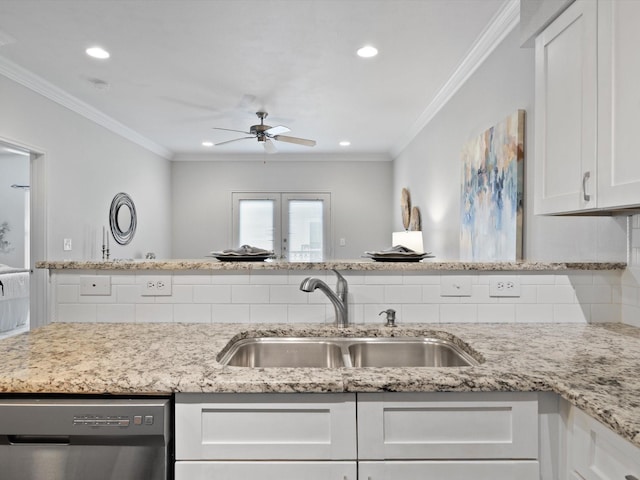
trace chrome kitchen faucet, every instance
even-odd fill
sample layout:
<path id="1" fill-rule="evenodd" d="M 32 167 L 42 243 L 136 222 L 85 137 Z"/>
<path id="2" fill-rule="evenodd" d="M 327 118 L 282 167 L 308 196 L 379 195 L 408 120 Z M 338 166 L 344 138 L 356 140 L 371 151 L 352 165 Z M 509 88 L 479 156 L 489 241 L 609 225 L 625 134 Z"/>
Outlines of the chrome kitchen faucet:
<path id="1" fill-rule="evenodd" d="M 336 269 L 331 269 L 337 276 L 336 292 L 334 293 L 328 285 L 323 281 L 314 277 L 309 277 L 302 281 L 300 288 L 302 291 L 309 292 L 319 289 L 327 296 L 334 306 L 336 326 L 343 328 L 347 326 L 349 322 L 348 315 L 348 282 Z"/>

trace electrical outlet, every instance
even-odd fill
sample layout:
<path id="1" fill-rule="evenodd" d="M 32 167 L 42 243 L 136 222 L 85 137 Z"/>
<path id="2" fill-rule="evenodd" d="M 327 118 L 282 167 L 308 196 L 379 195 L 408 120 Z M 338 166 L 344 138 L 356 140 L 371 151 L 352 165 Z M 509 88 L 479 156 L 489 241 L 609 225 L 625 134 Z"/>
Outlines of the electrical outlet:
<path id="1" fill-rule="evenodd" d="M 154 277 L 147 277 L 144 281 L 142 285 L 142 289 L 141 296 L 170 296 L 172 293 L 172 285 L 171 276 L 156 276 Z"/>
<path id="2" fill-rule="evenodd" d="M 80 276 L 80 296 L 107 296 L 111 295 L 111 280 L 110 276 Z"/>
<path id="3" fill-rule="evenodd" d="M 458 297 L 471 296 L 472 290 L 471 277 L 467 276 L 450 276 L 444 275 L 441 277 L 440 288 L 440 296 L 451 296 Z"/>
<path id="4" fill-rule="evenodd" d="M 520 297 L 521 293 L 521 288 L 519 279 L 514 276 L 501 276 L 499 277 L 492 277 L 490 280 L 490 288 L 489 295 L 492 297 Z"/>
<path id="5" fill-rule="evenodd" d="M 72 239 L 70 238 L 65 238 L 63 241 L 63 250 L 66 251 L 71 251 L 72 249 Z"/>

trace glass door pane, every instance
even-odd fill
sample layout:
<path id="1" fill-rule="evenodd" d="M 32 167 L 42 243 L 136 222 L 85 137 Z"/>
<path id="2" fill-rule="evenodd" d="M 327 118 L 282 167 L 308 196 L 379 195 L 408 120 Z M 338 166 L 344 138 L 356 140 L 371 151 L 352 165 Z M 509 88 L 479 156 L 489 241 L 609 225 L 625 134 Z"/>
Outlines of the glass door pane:
<path id="1" fill-rule="evenodd" d="M 269 250 L 274 250 L 274 216 L 275 202 L 272 200 L 260 199 L 262 200 L 248 200 L 244 199 L 239 201 L 238 205 L 239 209 L 238 213 L 239 215 L 238 222 L 239 226 L 238 233 L 238 247 L 244 245 L 248 245 Z"/>
<path id="2" fill-rule="evenodd" d="M 311 195 L 306 199 L 304 194 L 285 194 L 286 200 L 282 203 L 286 210 L 283 214 L 286 224 L 283 234 L 283 248 L 287 248 L 286 258 L 290 261 L 309 262 L 317 262 L 322 261 L 327 257 L 328 207 L 328 198 L 318 198 L 318 195 Z"/>

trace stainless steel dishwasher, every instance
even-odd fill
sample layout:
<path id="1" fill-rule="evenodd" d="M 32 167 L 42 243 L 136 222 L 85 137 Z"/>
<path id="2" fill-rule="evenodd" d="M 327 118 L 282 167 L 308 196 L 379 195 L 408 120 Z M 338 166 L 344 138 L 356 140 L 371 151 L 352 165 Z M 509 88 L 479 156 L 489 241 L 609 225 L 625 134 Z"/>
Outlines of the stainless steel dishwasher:
<path id="1" fill-rule="evenodd" d="M 0 478 L 8 480 L 166 480 L 172 477 L 171 455 L 172 450 L 170 422 L 171 409 L 169 398 L 142 398 L 132 399 L 110 398 L 0 398 Z"/>

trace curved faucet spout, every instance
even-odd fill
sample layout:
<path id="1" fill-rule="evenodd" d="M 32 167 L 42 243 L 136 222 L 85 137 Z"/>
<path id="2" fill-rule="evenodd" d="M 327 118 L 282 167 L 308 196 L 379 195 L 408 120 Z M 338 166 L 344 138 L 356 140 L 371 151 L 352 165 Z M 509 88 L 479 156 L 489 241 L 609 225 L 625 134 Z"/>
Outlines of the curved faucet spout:
<path id="1" fill-rule="evenodd" d="M 312 292 L 317 289 L 323 292 L 333 304 L 335 311 L 336 325 L 339 327 L 346 327 L 348 324 L 348 284 L 345 278 L 337 271 L 333 270 L 338 278 L 335 294 L 331 289 L 324 281 L 314 277 L 309 277 L 301 282 L 300 289 L 306 292 Z"/>

